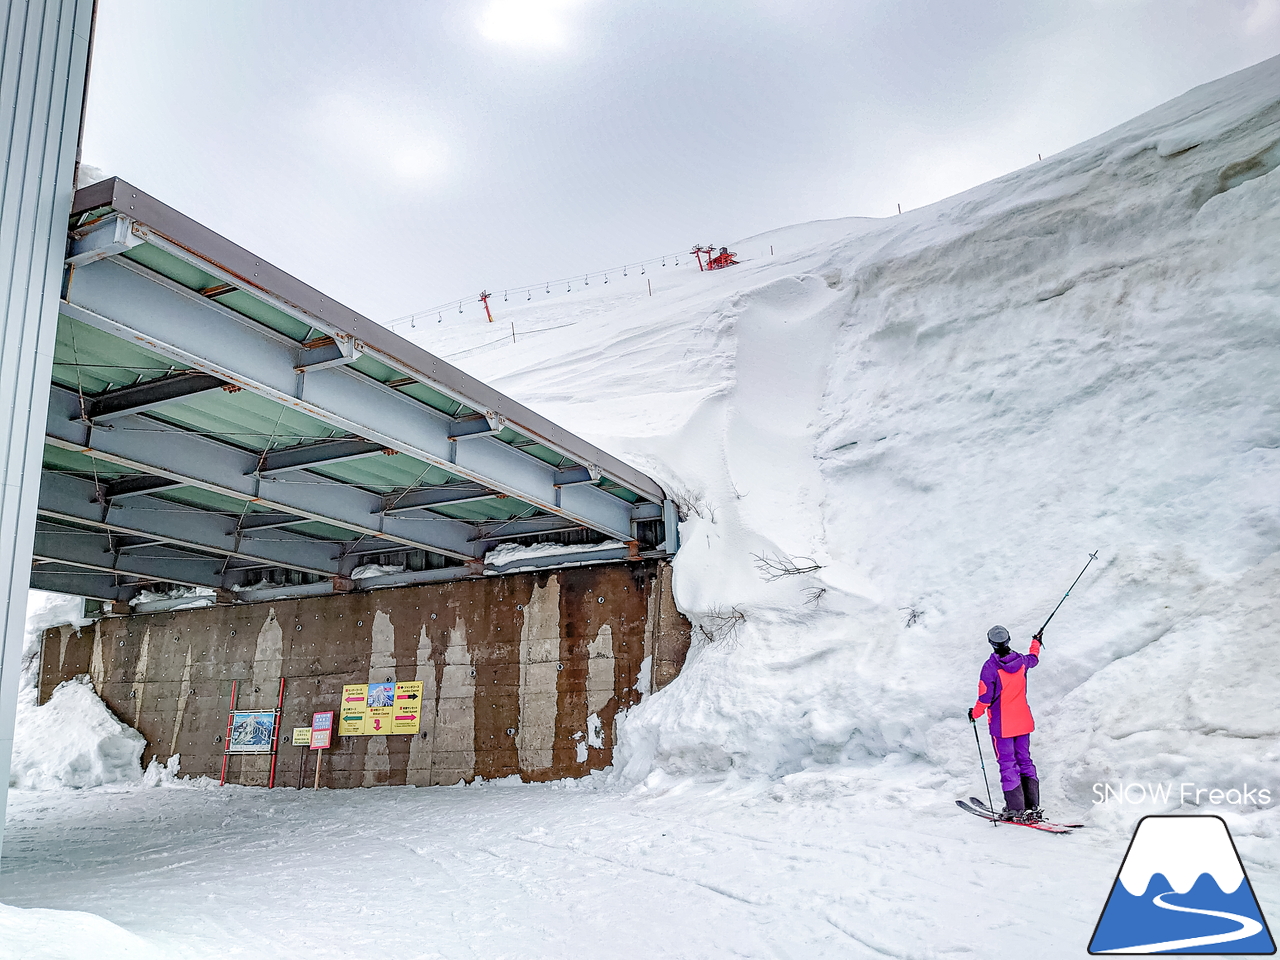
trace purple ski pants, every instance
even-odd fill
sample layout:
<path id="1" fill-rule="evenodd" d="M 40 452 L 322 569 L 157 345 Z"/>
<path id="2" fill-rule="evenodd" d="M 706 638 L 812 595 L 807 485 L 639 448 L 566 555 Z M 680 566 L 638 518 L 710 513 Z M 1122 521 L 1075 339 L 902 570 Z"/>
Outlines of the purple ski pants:
<path id="1" fill-rule="evenodd" d="M 1030 755 L 1030 733 L 1014 737 L 992 737 L 995 753 L 999 764 L 1002 790 L 1009 791 L 1019 787 L 1023 777 L 1038 779 L 1036 770 Z"/>

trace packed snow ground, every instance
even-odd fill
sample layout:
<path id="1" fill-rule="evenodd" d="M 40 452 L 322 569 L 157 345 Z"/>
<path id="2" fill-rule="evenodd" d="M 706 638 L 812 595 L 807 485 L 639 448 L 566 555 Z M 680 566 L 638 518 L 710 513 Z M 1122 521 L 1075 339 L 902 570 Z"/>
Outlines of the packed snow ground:
<path id="1" fill-rule="evenodd" d="M 399 331 L 662 480 L 687 506 L 674 590 L 699 639 L 680 678 L 624 718 L 614 773 L 574 787 L 522 786 L 304 794 L 186 786 L 14 794 L 11 804 L 0 899 L 15 906 L 83 909 L 111 920 L 169 956 L 199 956 L 230 940 L 252 957 L 258 941 L 320 957 L 386 942 L 411 956 L 586 956 L 1064 956 L 1081 954 L 1137 814 L 1180 809 L 1178 788 L 1270 787 L 1271 803 L 1180 808 L 1227 817 L 1265 911 L 1277 916 L 1280 624 L 1280 274 L 1280 57 L 1192 92 L 1085 144 L 946 201 L 887 220 L 852 219 L 791 227 L 735 244 L 742 265 L 701 275 L 691 259 L 524 303 L 494 301 L 496 324 L 453 316 Z M 983 792 L 968 722 L 987 626 L 1003 622 L 1022 648 L 1094 549 L 1101 554 L 1047 631 L 1045 653 L 1030 682 L 1037 756 L 1050 809 L 1094 826 L 1069 838 L 991 827 L 954 810 L 952 798 Z M 1096 784 L 1172 784 L 1165 802 L 1092 806 Z M 57 920 L 10 909 L 0 915 L 24 950 L 45 935 L 32 926 Z M 759 559 L 809 559 L 821 569 L 768 581 Z M 64 923 L 100 944 L 107 936 L 88 918 Z"/>
<path id="2" fill-rule="evenodd" d="M 1059 838 L 1016 827 L 995 828 L 936 803 L 890 810 L 862 805 L 854 783 L 820 774 L 801 774 L 776 782 L 668 782 L 630 794 L 591 783 L 324 791 L 224 788 L 208 783 L 150 790 L 105 787 L 75 795 L 21 792 L 12 798 L 0 897 L 7 904 L 83 912 L 112 921 L 128 935 L 84 916 L 0 909 L 0 940 L 21 943 L 23 958 L 349 958 L 357 955 L 419 958 L 710 958 L 1057 957 L 1082 955 L 1115 875 L 1126 838 L 1107 831 Z M 1263 879 L 1277 868 L 1275 845 L 1247 839 L 1242 845 L 1266 912 L 1280 916 L 1280 889 Z M 58 950 L 40 953 L 39 925 Z"/>

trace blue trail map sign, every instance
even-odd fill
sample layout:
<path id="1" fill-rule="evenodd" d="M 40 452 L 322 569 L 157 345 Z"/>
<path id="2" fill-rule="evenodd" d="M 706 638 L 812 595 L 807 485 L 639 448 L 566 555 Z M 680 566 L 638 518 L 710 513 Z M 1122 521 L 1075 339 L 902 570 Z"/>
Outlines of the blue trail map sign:
<path id="1" fill-rule="evenodd" d="M 232 715 L 231 732 L 226 753 L 271 753 L 276 716 L 275 711 L 234 711 Z"/>

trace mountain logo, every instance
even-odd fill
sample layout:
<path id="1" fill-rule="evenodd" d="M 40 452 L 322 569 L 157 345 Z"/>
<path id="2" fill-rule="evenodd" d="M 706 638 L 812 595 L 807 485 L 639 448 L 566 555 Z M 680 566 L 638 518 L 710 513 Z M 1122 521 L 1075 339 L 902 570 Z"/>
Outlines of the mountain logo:
<path id="1" fill-rule="evenodd" d="M 1091 955 L 1124 954 L 1201 954 L 1274 955 L 1277 949 L 1225 822 L 1219 816 L 1144 816 L 1138 824 L 1087 949 Z"/>

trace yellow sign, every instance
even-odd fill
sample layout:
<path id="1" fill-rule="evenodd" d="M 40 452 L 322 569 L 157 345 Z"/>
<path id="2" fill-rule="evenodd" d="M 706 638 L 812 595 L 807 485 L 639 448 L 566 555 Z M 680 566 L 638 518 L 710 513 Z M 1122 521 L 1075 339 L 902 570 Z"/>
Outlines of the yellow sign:
<path id="1" fill-rule="evenodd" d="M 338 734 L 342 736 L 363 735 L 365 731 L 367 684 L 350 684 L 343 687 L 339 713 Z"/>
<path id="2" fill-rule="evenodd" d="M 298 727 L 293 729 L 292 745 L 299 746 L 311 745 L 311 727 Z"/>
<path id="3" fill-rule="evenodd" d="M 338 714 L 338 734 L 342 736 L 411 735 L 420 732 L 424 683 L 420 681 L 394 683 L 348 684 L 343 687 L 341 708 Z"/>
<path id="4" fill-rule="evenodd" d="M 385 735 L 391 733 L 391 728 L 393 711 L 393 707 L 367 707 L 363 731 L 365 735 Z"/>
<path id="5" fill-rule="evenodd" d="M 421 729 L 422 703 L 424 683 L 420 681 L 395 683 L 394 701 L 391 731 L 394 734 L 417 734 Z"/>

